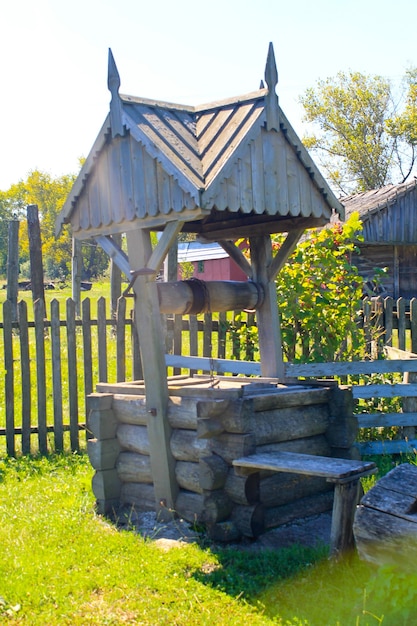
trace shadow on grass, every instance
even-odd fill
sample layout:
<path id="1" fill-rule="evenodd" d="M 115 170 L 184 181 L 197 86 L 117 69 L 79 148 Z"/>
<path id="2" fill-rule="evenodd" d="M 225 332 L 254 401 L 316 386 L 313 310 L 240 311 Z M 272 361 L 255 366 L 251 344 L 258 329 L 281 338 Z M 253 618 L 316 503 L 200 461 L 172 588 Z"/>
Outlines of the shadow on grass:
<path id="1" fill-rule="evenodd" d="M 242 598 L 262 611 L 265 616 L 273 620 L 289 620 L 281 623 L 314 626 L 369 626 L 382 623 L 379 615 L 367 610 L 366 601 L 367 587 L 375 576 L 375 571 L 366 563 L 360 561 L 356 553 L 351 554 L 338 561 L 328 560 L 328 546 L 314 548 L 296 545 L 286 548 L 253 552 L 226 548 L 215 552 L 219 565 L 206 571 L 198 571 L 194 575 L 198 581 L 237 598 Z"/>
<path id="2" fill-rule="evenodd" d="M 293 577 L 311 567 L 315 564 L 327 558 L 328 554 L 328 546 L 322 546 L 315 548 L 296 545 L 279 549 L 280 550 L 260 550 L 255 552 L 242 549 L 228 548 L 213 550 L 218 561 L 218 566 L 208 571 L 200 571 L 195 573 L 195 578 L 200 582 L 235 597 L 244 597 L 249 601 L 271 585 L 277 582 Z"/>

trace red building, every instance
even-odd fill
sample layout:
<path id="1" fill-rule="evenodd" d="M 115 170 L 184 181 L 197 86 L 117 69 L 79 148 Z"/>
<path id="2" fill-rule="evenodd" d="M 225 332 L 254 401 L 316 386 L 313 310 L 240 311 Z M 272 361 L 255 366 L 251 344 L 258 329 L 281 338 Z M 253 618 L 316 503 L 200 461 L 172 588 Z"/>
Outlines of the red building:
<path id="1" fill-rule="evenodd" d="M 246 281 L 247 277 L 243 271 L 238 266 L 228 255 L 218 243 L 206 244 L 202 244 L 196 241 L 179 243 L 178 248 L 178 278 L 182 280 L 181 263 L 192 263 L 194 268 L 192 277 L 207 281 L 218 280 Z"/>

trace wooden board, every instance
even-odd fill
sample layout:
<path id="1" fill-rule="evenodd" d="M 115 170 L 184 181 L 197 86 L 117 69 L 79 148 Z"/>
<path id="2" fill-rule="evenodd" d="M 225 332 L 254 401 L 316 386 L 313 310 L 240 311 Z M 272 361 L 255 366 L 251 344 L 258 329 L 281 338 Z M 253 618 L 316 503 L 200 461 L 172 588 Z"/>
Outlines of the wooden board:
<path id="1" fill-rule="evenodd" d="M 368 462 L 356 461 L 288 452 L 279 452 L 271 454 L 255 454 L 251 456 L 235 459 L 233 464 L 237 472 L 243 475 L 254 471 L 265 470 L 284 472 L 297 473 L 309 476 L 320 476 L 325 478 L 330 481 L 341 481 L 355 477 L 359 477 L 376 471 L 376 465 L 372 462 Z"/>

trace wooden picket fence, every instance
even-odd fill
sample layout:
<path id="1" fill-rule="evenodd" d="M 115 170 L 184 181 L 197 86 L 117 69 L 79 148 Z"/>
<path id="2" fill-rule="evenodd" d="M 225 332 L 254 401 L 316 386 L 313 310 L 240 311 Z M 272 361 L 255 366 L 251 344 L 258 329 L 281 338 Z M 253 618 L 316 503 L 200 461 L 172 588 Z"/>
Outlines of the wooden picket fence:
<path id="1" fill-rule="evenodd" d="M 82 303 L 81 316 L 77 318 L 74 301 L 67 299 L 63 314 L 58 301 L 53 299 L 48 312 L 40 300 L 33 305 L 33 320 L 24 301 L 18 303 L 18 321 L 13 321 L 11 304 L 6 301 L 3 306 L 3 321 L 0 325 L 0 349 L 3 353 L 3 382 L 0 386 L 0 456 L 4 446 L 6 454 L 58 451 L 65 449 L 76 451 L 84 447 L 88 434 L 86 427 L 86 396 L 95 390 L 97 382 L 119 382 L 142 379 L 139 344 L 128 297 L 119 299 L 117 317 L 106 316 L 106 299 L 97 300 L 97 314 L 92 316 L 90 299 L 86 298 Z M 255 325 L 254 314 L 239 315 L 165 316 L 166 361 L 169 374 L 208 372 L 251 375 L 260 373 L 259 363 L 253 362 L 253 343 L 250 339 L 250 332 L 239 335 L 239 326 L 250 328 Z M 417 353 L 417 299 L 410 302 L 386 300 L 364 300 L 361 320 L 373 349 L 381 351 L 383 344 L 394 345 L 402 351 L 407 349 Z M 417 441 L 410 434 L 417 423 L 417 412 L 409 409 L 417 395 L 417 385 L 410 382 L 390 386 L 360 385 L 354 387 L 354 397 L 378 397 L 382 394 L 404 398 L 408 409 L 401 413 L 360 415 L 361 428 L 378 428 L 396 426 L 406 429 L 407 437 L 395 442 L 368 444 L 360 449 L 364 453 L 401 452 L 417 449 Z M 417 362 L 410 354 L 401 354 L 401 358 L 390 362 L 377 360 L 352 363 L 335 363 L 301 365 L 287 364 L 287 376 L 312 378 L 354 375 L 367 376 L 373 374 L 417 372 Z"/>

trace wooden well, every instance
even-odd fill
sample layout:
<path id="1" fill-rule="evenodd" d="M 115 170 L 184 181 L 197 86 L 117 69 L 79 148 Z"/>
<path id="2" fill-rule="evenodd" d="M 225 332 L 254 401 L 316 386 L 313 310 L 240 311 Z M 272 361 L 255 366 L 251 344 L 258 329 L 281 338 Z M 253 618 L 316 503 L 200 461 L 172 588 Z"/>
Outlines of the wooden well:
<path id="1" fill-rule="evenodd" d="M 332 486 L 322 478 L 263 472 L 244 477 L 236 475 L 232 465 L 234 459 L 254 453 L 284 451 L 349 458 L 356 455 L 353 446 L 357 431 L 357 421 L 352 416 L 352 398 L 349 390 L 333 386 L 284 385 L 274 381 L 224 377 L 202 377 L 192 378 L 178 377 L 169 380 L 168 420 L 171 429 L 170 448 L 174 461 L 174 473 L 178 487 L 174 511 L 184 520 L 206 524 L 211 535 L 219 540 L 235 539 L 242 535 L 253 537 L 267 529 L 287 523 L 291 520 L 331 509 L 333 498 Z M 112 384 L 99 384 L 97 393 L 89 397 L 89 426 L 95 438 L 89 441 L 89 455 L 96 471 L 93 486 L 99 509 L 104 514 L 134 505 L 140 511 L 155 510 L 154 464 L 159 462 L 158 456 L 152 459 L 147 424 L 154 416 L 147 404 L 143 382 Z"/>
<path id="2" fill-rule="evenodd" d="M 306 229 L 326 225 L 336 211 L 343 220 L 343 207 L 335 197 L 280 108 L 276 91 L 278 77 L 273 48 L 270 44 L 265 69 L 266 86 L 245 95 L 200 106 L 180 105 L 119 94 L 120 79 L 111 51 L 109 55 L 108 87 L 111 93 L 110 111 L 57 221 L 57 232 L 68 222 L 76 240 L 94 238 L 129 279 L 135 299 L 135 316 L 143 368 L 144 382 L 113 386 L 99 384 L 90 401 L 89 426 L 96 440 L 89 441 L 90 458 L 97 471 L 92 483 L 100 511 L 107 511 L 121 502 L 161 512 L 174 511 L 193 522 L 197 517 L 217 529 L 225 520 L 246 519 L 246 528 L 272 526 L 280 508 L 279 520 L 290 516 L 292 494 L 307 501 L 303 513 L 309 510 L 312 495 L 320 509 L 332 496 L 319 480 L 268 477 L 239 479 L 231 473 L 232 458 L 263 446 L 299 447 L 311 454 L 330 454 L 335 447 L 348 452 L 352 443 L 350 409 L 342 409 L 342 431 L 349 432 L 348 445 L 343 437 L 333 440 L 335 412 L 332 408 L 337 389 L 285 385 L 275 279 Z M 259 334 L 261 385 L 272 379 L 275 383 L 261 389 L 242 379 L 207 381 L 168 381 L 160 312 L 198 312 L 255 309 Z M 218 242 L 249 278 L 247 282 L 157 284 L 156 278 L 180 231 L 195 234 L 201 241 Z M 271 237 L 275 233 L 286 234 L 279 251 L 273 250 Z M 249 259 L 242 253 L 238 241 L 248 238 Z M 157 245 L 152 245 L 151 231 L 160 231 Z M 126 246 L 122 248 L 120 234 L 124 234 Z"/>

